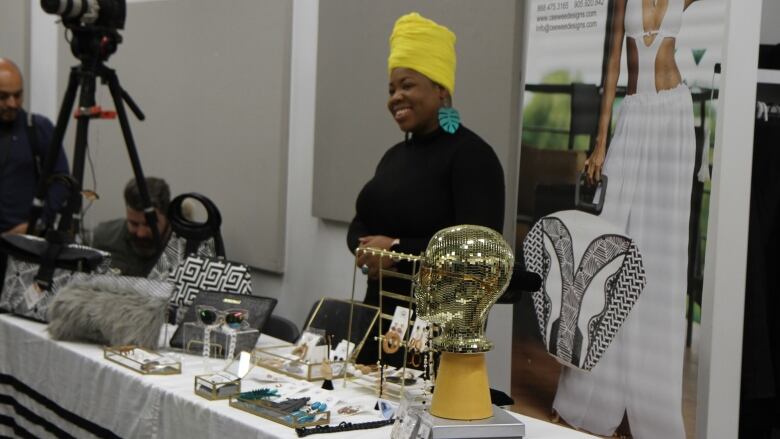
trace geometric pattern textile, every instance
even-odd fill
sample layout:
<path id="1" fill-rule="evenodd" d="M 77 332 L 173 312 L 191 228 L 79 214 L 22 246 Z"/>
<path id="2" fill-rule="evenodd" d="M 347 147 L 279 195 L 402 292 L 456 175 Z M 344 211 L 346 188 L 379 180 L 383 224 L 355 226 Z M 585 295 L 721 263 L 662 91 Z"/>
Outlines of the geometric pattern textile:
<path id="1" fill-rule="evenodd" d="M 187 241 L 172 232 L 170 237 L 163 252 L 150 272 L 146 277 L 153 280 L 160 280 L 164 281 L 169 279 L 173 272 L 184 260 L 188 256 L 185 251 Z M 204 257 L 216 257 L 215 243 L 213 239 L 207 239 L 198 246 L 197 256 Z"/>
<path id="2" fill-rule="evenodd" d="M 196 256 L 189 256 L 174 270 L 169 279 L 175 286 L 170 303 L 182 309 L 190 306 L 200 291 L 211 291 L 247 295 L 252 293 L 251 275 L 247 266 L 222 259 L 215 259 Z"/>
<path id="3" fill-rule="evenodd" d="M 68 284 L 74 275 L 82 275 L 84 274 L 65 269 L 55 269 L 50 288 L 40 292 L 40 298 L 30 307 L 25 297 L 25 291 L 32 286 L 40 268 L 38 263 L 24 261 L 8 255 L 4 284 L 2 288 L 2 294 L 0 294 L 0 308 L 9 312 L 41 322 L 48 322 L 48 305 L 53 300 L 59 289 Z M 108 272 L 111 260 L 109 253 L 103 252 L 103 259 L 93 272 L 99 274 Z"/>
<path id="4" fill-rule="evenodd" d="M 523 252 L 527 270 L 539 274 L 542 278 L 541 289 L 531 294 L 540 332 L 548 352 L 564 365 L 590 371 L 595 366 L 612 341 L 647 283 L 640 253 L 632 239 L 617 231 L 615 227 L 598 217 L 578 211 L 564 211 L 552 214 L 539 220 L 528 233 L 523 243 Z"/>

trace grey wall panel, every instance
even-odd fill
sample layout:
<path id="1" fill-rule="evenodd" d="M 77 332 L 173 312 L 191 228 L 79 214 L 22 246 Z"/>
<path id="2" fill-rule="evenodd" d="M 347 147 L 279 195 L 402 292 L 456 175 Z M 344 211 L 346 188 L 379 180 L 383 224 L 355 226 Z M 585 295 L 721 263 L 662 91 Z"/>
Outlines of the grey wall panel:
<path id="1" fill-rule="evenodd" d="M 29 42 L 30 2 L 26 0 L 3 0 L 0 4 L 0 57 L 11 59 L 17 64 L 21 71 L 25 82 L 25 87 L 29 82 Z M 29 93 L 25 93 L 25 103 L 29 102 Z M 26 104 L 24 108 L 30 108 Z"/>
<path id="2" fill-rule="evenodd" d="M 447 26 L 456 34 L 457 66 L 454 105 L 460 111 L 463 122 L 492 145 L 504 165 L 507 190 L 507 217 L 505 230 L 508 238 L 513 237 L 517 164 L 517 138 L 519 115 L 520 50 L 519 31 L 522 25 L 522 6 L 511 0 L 480 2 L 466 0 L 404 1 L 327 0 L 320 3 L 315 143 L 313 215 L 326 219 L 349 221 L 354 214 L 354 204 L 359 191 L 372 175 L 382 153 L 404 137 L 386 109 L 388 39 L 395 21 L 400 16 L 411 11 L 418 11 L 423 15 Z"/>
<path id="3" fill-rule="evenodd" d="M 232 0 L 228 3 L 205 0 L 170 0 L 159 2 L 129 2 L 124 41 L 107 64 L 116 69 L 121 83 L 146 114 L 146 121 L 140 122 L 130 117 L 145 175 L 166 177 L 174 194 L 193 191 L 202 193 L 213 199 L 221 209 L 228 258 L 274 272 L 283 272 L 284 254 L 287 152 L 292 4 L 285 0 Z M 90 149 L 96 168 L 98 191 L 101 197 L 88 215 L 91 223 L 123 215 L 122 189 L 132 172 L 117 121 L 93 121 L 90 131 Z M 70 65 L 77 64 L 66 43 L 59 41 L 59 89 L 64 92 Z M 98 103 L 110 109 L 113 105 L 107 87 L 98 86 Z M 72 156 L 75 123 L 70 123 L 65 150 Z M 87 188 L 92 184 L 89 172 L 84 182 Z"/>

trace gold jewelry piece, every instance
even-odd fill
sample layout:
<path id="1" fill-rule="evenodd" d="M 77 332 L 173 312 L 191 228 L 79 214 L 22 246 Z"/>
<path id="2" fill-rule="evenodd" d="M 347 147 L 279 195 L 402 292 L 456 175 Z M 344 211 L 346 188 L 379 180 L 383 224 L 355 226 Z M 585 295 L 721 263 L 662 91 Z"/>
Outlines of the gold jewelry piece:
<path id="1" fill-rule="evenodd" d="M 338 408 L 338 412 L 339 414 L 348 415 L 353 415 L 358 413 L 362 410 L 359 407 L 355 406 L 346 406 L 339 409 Z"/>
<path id="2" fill-rule="evenodd" d="M 421 365 L 421 355 L 419 352 L 415 351 L 412 355 L 410 361 L 411 366 L 417 368 Z"/>
<path id="3" fill-rule="evenodd" d="M 397 331 L 391 330 L 386 333 L 383 339 L 382 348 L 384 352 L 388 354 L 392 354 L 396 352 L 400 349 L 401 343 L 401 338 Z"/>
<path id="4" fill-rule="evenodd" d="M 292 354 L 297 356 L 302 360 L 304 360 L 308 351 L 308 345 L 304 344 L 297 346 L 292 350 Z"/>
<path id="5" fill-rule="evenodd" d="M 369 374 L 375 371 L 376 369 L 376 365 L 370 365 L 356 364 L 355 366 L 361 373 L 365 374 Z"/>

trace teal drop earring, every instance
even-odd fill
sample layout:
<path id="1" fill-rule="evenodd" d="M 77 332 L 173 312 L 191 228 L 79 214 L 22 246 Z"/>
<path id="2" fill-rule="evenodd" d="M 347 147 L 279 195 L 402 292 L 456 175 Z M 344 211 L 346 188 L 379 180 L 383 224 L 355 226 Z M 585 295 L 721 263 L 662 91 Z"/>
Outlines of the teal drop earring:
<path id="1" fill-rule="evenodd" d="M 452 134 L 456 132 L 460 125 L 460 116 L 458 111 L 454 108 L 450 106 L 449 101 L 439 108 L 438 112 L 438 116 L 439 124 L 443 130 L 450 134 Z"/>

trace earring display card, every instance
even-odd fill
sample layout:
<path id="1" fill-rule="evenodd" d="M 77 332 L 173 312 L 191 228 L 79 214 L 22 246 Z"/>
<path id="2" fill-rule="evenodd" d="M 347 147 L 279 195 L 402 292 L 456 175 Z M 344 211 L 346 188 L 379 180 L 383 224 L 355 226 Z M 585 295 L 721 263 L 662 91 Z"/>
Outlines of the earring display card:
<path id="1" fill-rule="evenodd" d="M 296 343 L 293 352 L 301 361 L 320 362 L 326 357 L 322 354 L 327 354 L 327 348 L 324 337 L 325 331 L 313 328 L 309 328 L 302 333 L 299 339 Z"/>
<path id="2" fill-rule="evenodd" d="M 412 389 L 406 388 L 400 402 L 399 406 L 395 412 L 395 420 L 391 434 L 391 439 L 417 439 L 421 419 L 430 405 L 432 395 L 418 393 Z M 423 427 L 423 434 L 425 434 L 425 427 Z"/>
<path id="3" fill-rule="evenodd" d="M 337 377 L 342 376 L 343 372 L 342 366 L 344 361 L 347 357 L 347 353 L 354 351 L 354 343 L 348 343 L 347 340 L 341 340 L 337 345 L 335 349 L 331 350 L 330 355 L 329 361 L 331 362 L 331 367 L 333 375 Z"/>
<path id="4" fill-rule="evenodd" d="M 168 355 L 164 355 L 135 346 L 131 346 L 104 347 L 103 350 L 105 359 L 144 375 L 172 375 L 181 373 L 181 362 L 177 359 Z"/>
<path id="5" fill-rule="evenodd" d="M 232 330 L 219 326 L 208 331 L 210 333 L 208 347 L 209 356 L 213 358 L 226 359 L 232 354 L 234 356 L 243 351 L 252 352 L 259 337 L 259 331 L 255 329 Z M 204 333 L 207 332 L 203 326 L 197 323 L 188 322 L 183 324 L 183 329 L 184 351 L 192 353 L 199 354 L 204 351 Z"/>
<path id="6" fill-rule="evenodd" d="M 425 320 L 418 318 L 414 323 L 409 339 L 408 345 L 410 350 L 415 350 L 418 352 L 425 352 L 427 349 L 427 344 L 429 333 L 430 324 Z"/>
<path id="7" fill-rule="evenodd" d="M 403 340 L 406 334 L 410 317 L 410 311 L 408 308 L 397 306 L 395 309 L 391 324 L 390 330 L 395 331 L 399 336 Z"/>

